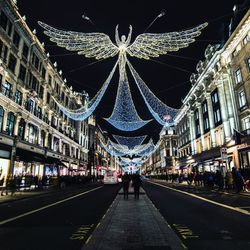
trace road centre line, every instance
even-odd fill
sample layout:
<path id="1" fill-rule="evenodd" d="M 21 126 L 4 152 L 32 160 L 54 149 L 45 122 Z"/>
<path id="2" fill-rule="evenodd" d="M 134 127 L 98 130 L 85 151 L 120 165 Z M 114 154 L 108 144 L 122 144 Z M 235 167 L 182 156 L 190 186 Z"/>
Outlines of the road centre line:
<path id="1" fill-rule="evenodd" d="M 163 187 L 168 189 L 174 191 L 191 196 L 192 197 L 205 201 L 213 204 L 219 206 L 235 211 L 246 215 L 250 215 L 250 212 L 246 210 L 242 209 L 238 207 L 233 207 L 228 205 L 213 201 L 197 195 L 189 193 L 185 191 L 180 190 L 163 185 L 158 183 L 153 183 L 155 182 L 148 181 L 149 183 Z"/>
<path id="2" fill-rule="evenodd" d="M 57 205 L 59 204 L 73 199 L 86 194 L 94 191 L 99 189 L 103 187 L 104 186 L 101 186 L 79 194 L 73 196 L 56 202 L 42 207 L 25 213 L 19 215 L 2 221 L 0 221 L 0 225 L 3 225 L 10 222 L 18 219 L 29 215 L 40 211 Z"/>

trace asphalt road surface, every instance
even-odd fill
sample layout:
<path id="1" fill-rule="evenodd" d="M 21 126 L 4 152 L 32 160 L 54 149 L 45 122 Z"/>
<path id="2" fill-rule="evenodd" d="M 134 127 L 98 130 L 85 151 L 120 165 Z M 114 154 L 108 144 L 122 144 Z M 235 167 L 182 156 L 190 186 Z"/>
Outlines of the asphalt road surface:
<path id="1" fill-rule="evenodd" d="M 48 194 L 3 204 L 0 205 L 0 250 L 75 250 L 80 250 L 83 245 L 108 209 L 115 197 L 119 189 L 119 185 L 101 186 L 90 185 L 79 190 L 75 189 L 68 189 L 61 191 L 52 192 Z"/>
<path id="2" fill-rule="evenodd" d="M 180 192 L 176 191 L 171 188 L 165 188 L 165 187 L 149 183 L 144 183 L 144 188 L 147 194 L 155 206 L 182 240 L 184 244 L 188 249 L 197 250 L 250 250 L 250 215 L 249 211 L 250 207 L 250 197 L 241 197 L 238 195 L 223 195 L 211 192 L 193 191 L 181 190 L 184 188 L 179 188 Z M 200 199 L 195 196 L 203 197 Z M 176 186 L 174 189 L 178 189 Z M 193 195 L 192 193 L 197 193 Z"/>

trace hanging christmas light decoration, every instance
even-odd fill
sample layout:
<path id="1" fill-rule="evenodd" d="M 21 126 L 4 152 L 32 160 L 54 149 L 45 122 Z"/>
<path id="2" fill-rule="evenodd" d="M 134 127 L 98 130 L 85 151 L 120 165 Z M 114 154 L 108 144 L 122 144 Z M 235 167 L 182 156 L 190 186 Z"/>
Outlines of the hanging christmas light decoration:
<path id="1" fill-rule="evenodd" d="M 145 121 L 140 118 L 136 110 L 133 102 L 129 85 L 127 76 L 126 71 L 125 69 L 127 60 L 126 59 L 125 54 L 121 54 L 119 57 L 119 82 L 118 87 L 115 104 L 113 111 L 110 117 L 104 119 L 106 120 L 116 128 L 123 131 L 132 131 L 137 130 L 142 127 L 150 121 Z"/>
<path id="2" fill-rule="evenodd" d="M 170 126 L 174 125 L 174 119 L 173 119 L 176 114 L 178 110 L 170 107 L 165 104 L 154 95 L 153 93 L 143 81 L 128 60 L 128 65 L 131 72 L 133 76 L 137 86 L 144 100 L 146 105 L 153 116 L 158 122 L 159 123 L 164 126 Z"/>
<path id="3" fill-rule="evenodd" d="M 131 137 L 127 137 L 116 135 L 112 135 L 117 142 L 118 144 L 122 145 L 126 145 L 129 149 L 133 148 L 142 144 L 145 139 L 146 139 L 147 135 L 141 136 Z"/>
<path id="4" fill-rule="evenodd" d="M 87 104 L 87 106 L 83 106 L 78 109 L 70 109 L 66 107 L 61 103 L 57 100 L 60 98 L 56 98 L 52 96 L 54 100 L 58 106 L 66 115 L 72 119 L 77 120 L 84 120 L 90 116 L 94 111 L 98 105 L 107 89 L 111 80 L 113 76 L 118 63 L 118 60 L 110 73 L 108 77 L 101 88 L 98 92 Z"/>
<path id="5" fill-rule="evenodd" d="M 176 51 L 187 46 L 196 40 L 194 39 L 201 34 L 201 30 L 207 26 L 207 23 L 202 24 L 190 29 L 178 32 L 172 32 L 156 34 L 152 33 L 145 33 L 138 35 L 134 42 L 130 45 L 132 30 L 132 26 L 129 26 L 130 30 L 127 38 L 123 35 L 120 41 L 118 30 L 118 24 L 116 27 L 115 40 L 116 38 L 116 45 L 112 43 L 109 37 L 103 33 L 86 33 L 58 30 L 42 22 L 38 22 L 39 25 L 45 29 L 45 34 L 49 36 L 51 41 L 55 42 L 59 46 L 71 51 L 76 51 L 80 55 L 84 55 L 87 57 L 93 57 L 97 59 L 104 59 L 118 55 L 119 67 L 120 73 L 118 90 L 115 107 L 119 109 L 114 111 L 109 119 L 106 120 L 119 129 L 127 131 L 132 131 L 140 128 L 145 125 L 148 121 L 141 120 L 136 111 L 132 99 L 131 94 L 129 94 L 127 102 L 132 111 L 129 117 L 127 112 L 128 108 L 123 105 L 121 101 L 126 101 L 121 95 L 121 93 L 130 92 L 125 69 L 127 61 L 127 54 L 133 57 L 137 57 L 143 59 L 149 59 L 152 57 L 158 57 L 170 51 Z M 138 86 L 146 104 L 154 117 L 159 123 L 164 125 L 172 124 L 172 115 L 173 109 L 169 109 L 160 104 L 163 108 L 164 112 L 156 107 L 159 101 L 144 83 L 130 65 L 130 69 Z M 75 119 L 86 119 L 86 116 L 83 116 L 74 114 Z M 61 105 L 61 109 L 65 112 Z M 117 100 L 117 99 L 122 98 L 121 100 Z"/>

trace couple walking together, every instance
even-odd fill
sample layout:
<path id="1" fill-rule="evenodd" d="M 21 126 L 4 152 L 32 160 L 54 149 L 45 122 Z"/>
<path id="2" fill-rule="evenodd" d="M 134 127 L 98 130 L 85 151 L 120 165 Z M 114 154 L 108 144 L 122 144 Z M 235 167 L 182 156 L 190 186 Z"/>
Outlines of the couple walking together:
<path id="1" fill-rule="evenodd" d="M 128 174 L 126 171 L 125 173 L 122 177 L 122 182 L 124 195 L 124 199 L 128 199 L 128 192 L 131 179 L 132 181 L 132 185 L 134 189 L 134 197 L 135 199 L 139 199 L 139 194 L 141 183 L 141 179 L 139 174 L 137 173 L 133 175 L 128 175 Z"/>

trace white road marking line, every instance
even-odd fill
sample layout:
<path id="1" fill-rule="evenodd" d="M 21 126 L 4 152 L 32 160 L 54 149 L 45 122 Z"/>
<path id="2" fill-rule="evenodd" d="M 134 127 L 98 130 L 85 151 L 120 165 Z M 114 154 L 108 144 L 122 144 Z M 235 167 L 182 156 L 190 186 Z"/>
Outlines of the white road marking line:
<path id="1" fill-rule="evenodd" d="M 76 195 L 56 202 L 42 207 L 25 213 L 19 215 L 2 221 L 0 221 L 0 225 L 6 224 L 7 223 L 18 219 L 29 215 L 40 211 L 48 208 L 51 207 L 55 206 L 59 204 L 70 200 L 83 195 L 94 191 L 98 189 L 102 188 L 102 186 L 100 187 L 98 187 L 82 193 Z"/>
<path id="2" fill-rule="evenodd" d="M 149 183 L 163 187 L 171 190 L 174 191 L 191 196 L 192 197 L 205 201 L 219 206 L 232 210 L 246 215 L 250 215 L 250 212 L 246 210 L 242 209 L 238 207 L 234 207 L 224 204 L 207 199 L 197 195 L 193 194 L 180 190 L 169 187 L 158 183 L 156 183 L 149 181 Z"/>

